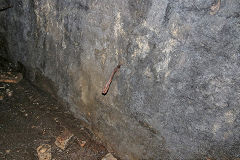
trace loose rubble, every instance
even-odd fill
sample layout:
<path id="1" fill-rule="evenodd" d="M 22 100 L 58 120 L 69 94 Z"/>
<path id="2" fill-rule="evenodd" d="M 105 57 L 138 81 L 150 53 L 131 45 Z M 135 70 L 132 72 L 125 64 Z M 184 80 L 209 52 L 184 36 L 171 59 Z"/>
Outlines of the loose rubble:
<path id="1" fill-rule="evenodd" d="M 0 128 L 0 141 L 1 145 L 0 150 L 0 160 L 19 160 L 23 159 L 32 160 L 34 159 L 39 160 L 61 160 L 65 159 L 77 160 L 81 159 L 88 160 L 98 160 L 108 153 L 106 148 L 96 140 L 94 134 L 84 127 L 84 123 L 78 119 L 74 118 L 67 109 L 50 96 L 37 88 L 24 79 L 23 79 L 18 83 L 12 83 L 0 82 L 0 115 L 1 119 Z M 15 69 L 0 57 L 0 76 L 6 73 L 19 73 L 21 69 Z"/>
<path id="2" fill-rule="evenodd" d="M 56 146 L 57 146 L 63 150 L 65 150 L 65 149 L 67 146 L 68 142 L 73 136 L 73 135 L 69 130 L 65 129 L 61 135 L 57 137 L 55 142 Z"/>
<path id="3" fill-rule="evenodd" d="M 21 81 L 23 77 L 21 73 L 16 73 L 16 74 L 9 72 L 2 72 L 0 75 L 0 82 L 9 83 L 17 83 Z"/>
<path id="4" fill-rule="evenodd" d="M 51 145 L 45 144 L 41 145 L 37 148 L 37 150 L 39 160 L 51 160 L 52 156 L 51 155 Z"/>
<path id="5" fill-rule="evenodd" d="M 7 150 L 5 151 L 7 155 L 8 154 L 12 151 L 10 150 Z"/>
<path id="6" fill-rule="evenodd" d="M 10 98 L 13 94 L 13 91 L 9 90 L 11 89 L 6 89 L 6 93 Z"/>

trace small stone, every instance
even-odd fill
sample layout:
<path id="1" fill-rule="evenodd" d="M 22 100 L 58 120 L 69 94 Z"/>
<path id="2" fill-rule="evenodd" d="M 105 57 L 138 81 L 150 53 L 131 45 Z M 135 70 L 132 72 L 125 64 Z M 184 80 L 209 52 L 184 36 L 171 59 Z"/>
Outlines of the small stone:
<path id="1" fill-rule="evenodd" d="M 86 141 L 79 141 L 79 145 L 82 147 L 84 147 L 86 143 Z"/>
<path id="2" fill-rule="evenodd" d="M 31 128 L 36 128 L 38 127 L 33 125 Z"/>
<path id="3" fill-rule="evenodd" d="M 42 133 L 43 135 L 46 134 L 46 129 L 43 129 Z"/>
<path id="4" fill-rule="evenodd" d="M 6 150 L 6 152 L 5 150 L 6 154 L 9 154 L 11 150 Z"/>
<path id="5" fill-rule="evenodd" d="M 118 160 L 110 153 L 109 153 L 103 157 L 102 160 Z"/>
<path id="6" fill-rule="evenodd" d="M 20 107 L 20 112 L 24 113 L 25 111 L 25 109 L 21 108 Z"/>
<path id="7" fill-rule="evenodd" d="M 14 92 L 9 89 L 6 89 L 6 92 L 9 97 L 11 97 L 13 93 Z"/>
<path id="8" fill-rule="evenodd" d="M 25 113 L 24 116 L 27 117 L 28 115 L 29 114 Z"/>
<path id="9" fill-rule="evenodd" d="M 8 92 L 8 96 L 11 97 L 13 94 L 12 90 L 11 92 Z"/>
<path id="10" fill-rule="evenodd" d="M 42 145 L 37 148 L 37 151 L 39 160 L 51 160 L 51 145 L 45 144 Z"/>
<path id="11" fill-rule="evenodd" d="M 54 119 L 57 124 L 59 122 L 58 118 L 55 117 Z"/>
<path id="12" fill-rule="evenodd" d="M 1 86 L 0 85 L 0 89 L 5 89 L 5 85 Z"/>
<path id="13" fill-rule="evenodd" d="M 47 148 L 43 148 L 43 147 L 39 150 L 39 154 L 40 152 L 41 154 L 46 152 Z"/>
<path id="14" fill-rule="evenodd" d="M 69 140 L 73 137 L 73 135 L 69 130 L 65 129 L 63 133 L 57 137 L 55 142 L 56 146 L 57 146 L 63 150 L 65 149 L 67 145 Z"/>

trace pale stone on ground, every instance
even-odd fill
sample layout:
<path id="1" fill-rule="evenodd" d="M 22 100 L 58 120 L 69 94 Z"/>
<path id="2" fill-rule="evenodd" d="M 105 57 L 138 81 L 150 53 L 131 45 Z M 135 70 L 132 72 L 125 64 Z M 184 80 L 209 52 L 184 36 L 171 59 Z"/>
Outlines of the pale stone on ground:
<path id="1" fill-rule="evenodd" d="M 65 149 L 67 145 L 69 140 L 71 139 L 73 135 L 69 130 L 65 129 L 62 134 L 57 137 L 55 142 L 56 146 L 57 146 L 63 150 Z"/>
<path id="2" fill-rule="evenodd" d="M 52 156 L 51 158 L 51 145 L 45 144 L 41 145 L 37 148 L 37 150 L 39 160 L 51 160 Z"/>

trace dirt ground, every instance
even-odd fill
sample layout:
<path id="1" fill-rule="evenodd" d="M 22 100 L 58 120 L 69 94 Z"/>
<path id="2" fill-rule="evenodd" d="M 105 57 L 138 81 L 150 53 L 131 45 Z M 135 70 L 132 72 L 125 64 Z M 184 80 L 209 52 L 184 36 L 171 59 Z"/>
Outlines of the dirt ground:
<path id="1" fill-rule="evenodd" d="M 14 160 L 30 160 L 39 159 L 39 153 L 37 152 L 37 148 L 43 146 L 50 146 L 49 152 L 51 159 L 56 160 L 96 160 L 101 159 L 108 153 L 106 149 L 94 135 L 89 130 L 84 127 L 80 121 L 72 116 L 70 112 L 57 101 L 48 94 L 40 90 L 25 79 L 23 79 L 17 83 L 8 83 L 0 82 L 0 159 Z M 67 131 L 73 135 L 67 143 L 65 149 L 60 149 L 55 143 L 56 139 L 65 131 Z M 0 74 L 8 73 L 15 74 L 19 72 L 15 68 L 15 66 L 2 59 L 0 61 Z M 47 149 L 41 151 L 43 154 Z"/>

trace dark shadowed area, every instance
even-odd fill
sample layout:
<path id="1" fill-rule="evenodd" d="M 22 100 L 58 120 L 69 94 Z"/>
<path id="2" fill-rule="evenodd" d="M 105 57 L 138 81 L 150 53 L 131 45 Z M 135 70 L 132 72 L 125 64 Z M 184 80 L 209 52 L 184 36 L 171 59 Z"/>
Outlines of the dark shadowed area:
<path id="1" fill-rule="evenodd" d="M 0 82 L 0 138 L 0 159 L 3 160 L 51 160 L 47 158 L 45 159 L 39 157 L 38 148 L 47 145 L 51 146 L 51 151 L 49 154 L 53 160 L 100 160 L 108 153 L 102 142 L 86 128 L 84 123 L 73 117 L 71 113 L 60 103 L 55 99 L 50 97 L 50 95 L 39 88 L 30 84 L 28 81 L 24 79 L 16 84 L 12 83 L 6 83 Z M 19 72 L 21 69 L 5 60 L 1 56 L 0 63 L 0 75 L 2 76 L 5 71 L 13 73 Z M 64 150 L 55 145 L 56 139 L 62 135 L 66 129 L 69 133 L 74 134 L 66 145 Z M 42 149 L 43 154 L 47 154 Z"/>

